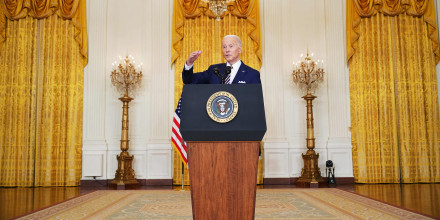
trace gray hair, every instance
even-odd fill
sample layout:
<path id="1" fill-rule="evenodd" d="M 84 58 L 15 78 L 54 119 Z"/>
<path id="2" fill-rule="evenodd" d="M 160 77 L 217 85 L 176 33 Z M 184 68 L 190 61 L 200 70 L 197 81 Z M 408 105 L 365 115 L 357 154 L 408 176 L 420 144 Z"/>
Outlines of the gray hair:
<path id="1" fill-rule="evenodd" d="M 240 38 L 236 35 L 227 35 L 222 39 L 231 38 L 235 38 L 237 42 L 237 45 L 241 48 L 242 47 L 242 43 Z"/>

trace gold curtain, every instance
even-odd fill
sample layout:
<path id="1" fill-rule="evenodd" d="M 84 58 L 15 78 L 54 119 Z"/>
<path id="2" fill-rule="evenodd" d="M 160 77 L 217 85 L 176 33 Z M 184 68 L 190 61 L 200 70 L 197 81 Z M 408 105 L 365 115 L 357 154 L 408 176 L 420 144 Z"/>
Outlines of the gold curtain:
<path id="1" fill-rule="evenodd" d="M 202 53 L 196 62 L 194 68 L 195 72 L 206 70 L 210 65 L 225 62 L 221 49 L 221 40 L 225 35 L 234 34 L 240 37 L 243 47 L 241 58 L 246 65 L 258 70 L 261 66 L 261 48 L 259 14 L 259 8 L 258 1 L 236 1 L 228 4 L 228 10 L 223 16 L 221 21 L 217 21 L 205 2 L 197 0 L 174 0 L 173 25 L 173 39 L 172 58 L 171 65 L 175 64 L 175 105 L 177 105 L 183 86 L 181 75 L 187 57 L 192 51 L 201 50 Z M 173 184 L 180 185 L 182 181 L 182 159 L 176 150 L 174 156 L 174 173 Z M 262 159 L 259 163 L 258 179 L 257 181 L 260 185 L 263 181 L 262 174 Z M 184 185 L 189 185 L 188 169 L 185 169 L 184 180 Z"/>
<path id="2" fill-rule="evenodd" d="M 436 25 L 429 24 L 423 16 L 419 17 L 413 15 L 415 10 L 411 11 L 414 6 L 408 5 L 400 7 L 388 4 L 384 1 L 385 8 L 377 13 L 365 10 L 365 18 L 359 19 L 355 26 L 357 38 L 353 45 L 354 53 L 349 60 L 350 76 L 350 95 L 352 128 L 353 162 L 355 181 L 361 183 L 391 183 L 440 182 L 440 128 L 435 65 L 438 61 L 438 45 L 431 38 L 432 28 L 436 29 Z M 352 7 L 358 7 L 350 0 L 347 6 L 347 11 Z M 428 6 L 424 11 L 430 11 Z M 347 12 L 347 20 L 350 18 Z"/>
<path id="3" fill-rule="evenodd" d="M 28 17 L 24 19 L 13 21 L 8 21 L 7 35 L 8 39 L 5 43 L 0 51 L 0 186 L 32 186 L 34 181 L 35 136 L 36 106 L 36 71 L 37 63 L 33 62 L 37 49 L 36 45 L 38 21 Z"/>
<path id="4" fill-rule="evenodd" d="M 82 122 L 83 69 L 87 61 L 87 52 L 85 20 L 77 21 L 69 20 L 69 16 L 77 17 L 79 13 L 85 16 L 85 0 L 75 1 L 65 1 L 64 7 L 58 6 L 58 1 L 0 1 L 1 12 L 0 33 L 0 100 L 0 186 L 75 186 L 79 185 L 81 174 Z"/>
<path id="5" fill-rule="evenodd" d="M 380 12 L 381 13 L 390 16 L 397 16 L 403 13 L 417 17 L 421 17 L 426 24 L 428 33 L 426 36 L 431 40 L 432 48 L 432 52 L 434 53 L 436 64 L 440 58 L 438 33 L 437 32 L 436 16 L 434 0 L 348 0 L 346 8 L 346 25 L 347 29 L 346 34 L 347 56 L 347 60 L 348 62 L 358 49 L 357 42 L 361 33 L 359 26 L 362 18 L 368 18 Z"/>

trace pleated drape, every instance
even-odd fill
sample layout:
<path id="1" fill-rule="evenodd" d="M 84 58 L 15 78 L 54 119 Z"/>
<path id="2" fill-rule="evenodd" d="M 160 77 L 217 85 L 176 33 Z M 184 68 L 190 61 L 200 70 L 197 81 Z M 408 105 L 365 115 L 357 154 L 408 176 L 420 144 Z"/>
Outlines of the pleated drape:
<path id="1" fill-rule="evenodd" d="M 395 58 L 395 74 L 396 98 L 398 117 L 398 127 L 401 167 L 401 182 L 407 183 L 422 182 L 440 182 L 440 127 L 437 80 L 435 68 L 436 64 L 431 42 L 426 36 L 428 36 L 426 25 L 423 19 L 416 17 L 403 14 L 397 17 L 397 28 L 395 42 L 398 52 Z"/>
<path id="2" fill-rule="evenodd" d="M 8 39 L 4 44 L 0 52 L 0 186 L 32 186 L 34 182 L 35 149 L 36 119 L 36 94 L 37 84 L 35 83 L 37 76 L 37 63 L 33 62 L 36 57 L 37 46 L 36 46 L 38 30 L 38 21 L 29 17 L 27 18 L 8 22 L 7 33 Z"/>
<path id="3" fill-rule="evenodd" d="M 353 162 L 355 181 L 361 183 L 395 183 L 440 182 L 440 131 L 436 73 L 435 66 L 438 60 L 438 45 L 431 39 L 432 27 L 437 28 L 427 21 L 425 16 L 415 16 L 411 5 L 391 5 L 384 1 L 384 10 L 374 13 L 364 14 L 365 17 L 352 23 L 358 38 L 352 42 L 354 53 L 349 61 L 350 75 L 350 95 L 352 128 Z M 346 10 L 350 10 L 349 3 Z M 428 5 L 425 11 L 430 10 Z"/>
<path id="4" fill-rule="evenodd" d="M 83 58 L 79 51 L 79 46 L 73 37 L 75 30 L 70 21 L 61 19 L 58 16 L 54 15 L 41 21 L 40 28 L 41 50 L 38 51 L 38 57 L 45 57 L 38 60 L 38 74 L 36 137 L 35 185 L 40 186 L 78 186 L 81 176 L 82 129 L 83 91 Z"/>
<path id="5" fill-rule="evenodd" d="M 194 66 L 194 72 L 205 71 L 210 65 L 218 63 L 226 62 L 222 56 L 221 41 L 224 36 L 232 34 L 239 36 L 242 41 L 243 50 L 242 48 L 241 58 L 244 63 L 258 70 L 261 65 L 261 49 L 260 34 L 259 11 L 258 1 L 237 1 L 229 3 L 229 11 L 224 14 L 221 21 L 217 21 L 211 11 L 207 10 L 208 5 L 204 1 L 186 0 L 174 0 L 173 25 L 173 39 L 172 62 L 175 66 L 175 104 L 177 105 L 183 86 L 181 74 L 188 55 L 193 51 L 199 50 L 203 51 Z M 182 184 L 182 159 L 176 150 L 174 156 L 174 171 L 173 184 L 178 185 Z M 258 179 L 257 181 L 260 185 L 263 181 L 262 174 L 262 159 L 259 163 Z M 188 169 L 185 169 L 184 178 L 184 184 L 189 185 Z"/>
<path id="6" fill-rule="evenodd" d="M 380 14 L 367 20 L 362 20 L 359 28 L 362 33 L 371 30 L 371 34 L 362 34 L 358 41 L 359 49 L 352 59 L 350 65 L 350 96 L 353 157 L 354 176 L 356 182 L 377 182 L 394 183 L 399 181 L 399 160 L 398 156 L 397 115 L 396 106 L 394 96 L 395 92 L 392 55 L 394 51 L 392 44 L 391 29 L 390 18 Z"/>
<path id="7" fill-rule="evenodd" d="M 73 1 L 43 1 L 0 1 L 0 28 L 0 110 L 0 186 L 79 186 L 81 175 L 82 121 L 83 69 L 87 61 L 87 46 L 85 21 L 73 20 L 80 14 L 85 15 L 85 0 Z"/>

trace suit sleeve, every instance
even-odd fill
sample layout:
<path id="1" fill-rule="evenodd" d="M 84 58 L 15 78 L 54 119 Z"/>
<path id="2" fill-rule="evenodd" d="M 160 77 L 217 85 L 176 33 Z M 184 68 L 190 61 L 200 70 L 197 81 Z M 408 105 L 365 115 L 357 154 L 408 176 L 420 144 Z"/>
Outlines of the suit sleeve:
<path id="1" fill-rule="evenodd" d="M 182 75 L 182 79 L 184 84 L 204 84 L 209 83 L 209 78 L 211 75 L 211 65 L 206 71 L 197 73 L 193 73 L 193 68 L 192 68 L 189 70 L 185 70 L 185 68 L 183 68 Z"/>
<path id="2" fill-rule="evenodd" d="M 185 68 L 184 66 L 182 73 L 182 80 L 184 84 L 191 84 L 193 80 L 193 68 L 192 66 L 189 70 L 185 70 Z"/>

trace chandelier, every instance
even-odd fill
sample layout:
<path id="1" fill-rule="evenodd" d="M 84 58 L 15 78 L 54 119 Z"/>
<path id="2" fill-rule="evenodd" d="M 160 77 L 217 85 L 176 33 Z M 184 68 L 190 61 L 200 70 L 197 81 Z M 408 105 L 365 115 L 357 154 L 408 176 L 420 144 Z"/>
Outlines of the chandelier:
<path id="1" fill-rule="evenodd" d="M 314 92 L 317 88 L 320 82 L 322 82 L 324 77 L 324 72 L 323 65 L 324 61 L 319 59 L 316 61 L 312 60 L 313 53 L 309 56 L 308 51 L 307 54 L 303 61 L 294 62 L 295 68 L 292 73 L 293 81 L 300 86 L 301 90 L 303 90 L 307 94 L 315 93 Z M 302 58 L 303 54 L 299 57 Z"/>
<path id="2" fill-rule="evenodd" d="M 122 95 L 128 95 L 138 89 L 141 83 L 142 73 L 142 63 L 136 66 L 136 63 L 133 57 L 130 55 L 124 58 L 119 56 L 120 63 L 118 65 L 117 61 L 113 62 L 112 65 L 111 80 L 112 84 L 118 91 Z"/>
<path id="3" fill-rule="evenodd" d="M 221 18 L 226 10 L 227 10 L 227 3 L 235 1 L 233 0 L 202 0 L 205 2 L 209 4 L 209 10 L 213 12 L 216 17 L 216 20 L 220 22 Z"/>

